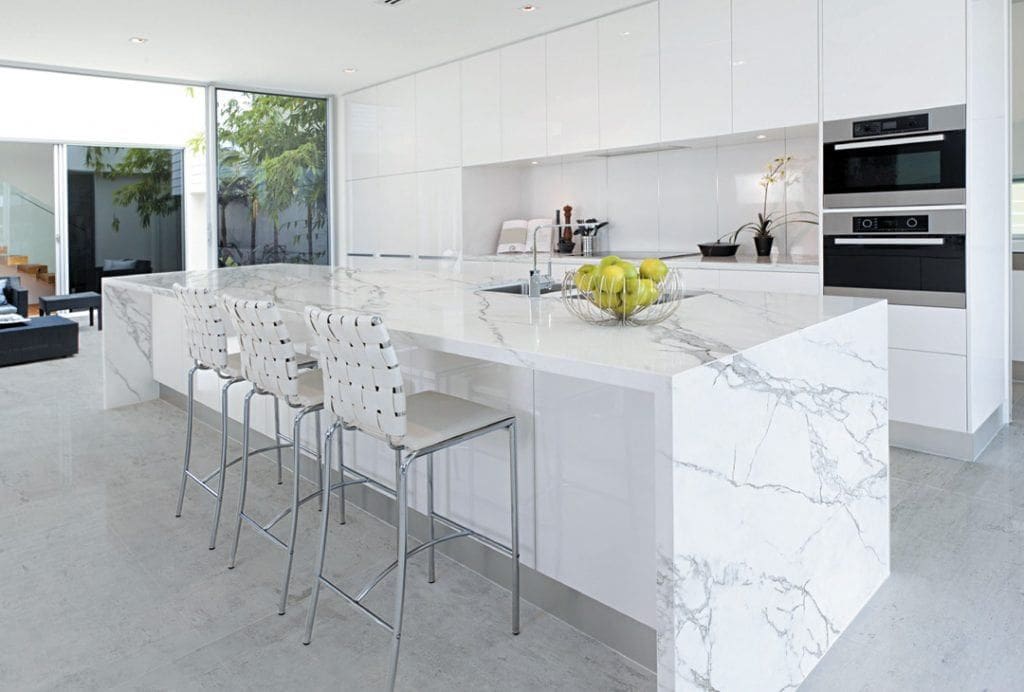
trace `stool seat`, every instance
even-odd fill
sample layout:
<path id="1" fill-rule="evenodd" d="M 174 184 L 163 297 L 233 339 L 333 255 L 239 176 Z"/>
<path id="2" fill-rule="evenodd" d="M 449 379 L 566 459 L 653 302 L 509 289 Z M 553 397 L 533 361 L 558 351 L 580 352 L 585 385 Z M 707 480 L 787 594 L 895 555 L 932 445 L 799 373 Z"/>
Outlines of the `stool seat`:
<path id="1" fill-rule="evenodd" d="M 477 430 L 516 418 L 513 414 L 458 397 L 434 391 L 425 391 L 406 396 L 406 419 L 407 431 L 402 440 L 402 446 L 409 451 L 416 452 L 430 448 Z M 386 442 L 388 437 L 377 429 L 358 429 Z"/>
<path id="2" fill-rule="evenodd" d="M 307 370 L 299 375 L 297 379 L 298 394 L 294 398 L 299 408 L 322 405 L 324 400 L 323 383 L 323 378 L 322 373 L 318 370 Z"/>

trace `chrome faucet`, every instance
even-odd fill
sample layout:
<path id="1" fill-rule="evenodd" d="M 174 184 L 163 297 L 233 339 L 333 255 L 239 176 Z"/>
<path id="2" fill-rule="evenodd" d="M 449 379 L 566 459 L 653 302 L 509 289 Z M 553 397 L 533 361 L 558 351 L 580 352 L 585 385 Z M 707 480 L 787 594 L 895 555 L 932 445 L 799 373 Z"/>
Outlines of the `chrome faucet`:
<path id="1" fill-rule="evenodd" d="M 533 234 L 533 267 L 530 272 L 529 285 L 529 292 L 528 294 L 530 298 L 539 298 L 541 294 L 541 289 L 551 286 L 554 282 L 552 276 L 552 267 L 551 248 L 549 244 L 547 275 L 541 275 L 538 269 L 537 242 L 537 234 L 539 230 L 560 228 L 559 224 L 548 224 L 535 227 Z"/>

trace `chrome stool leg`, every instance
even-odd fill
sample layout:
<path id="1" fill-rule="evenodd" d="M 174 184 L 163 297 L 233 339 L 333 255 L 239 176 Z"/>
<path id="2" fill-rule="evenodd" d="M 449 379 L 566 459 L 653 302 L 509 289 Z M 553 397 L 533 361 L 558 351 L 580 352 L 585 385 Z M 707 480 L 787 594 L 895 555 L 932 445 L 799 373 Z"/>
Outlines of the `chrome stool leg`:
<path id="1" fill-rule="evenodd" d="M 344 449 L 344 428 L 340 427 L 337 435 L 339 467 L 339 481 L 342 483 L 339 489 L 340 511 L 339 524 L 345 525 L 346 521 L 346 501 L 344 479 L 345 481 L 343 447 Z M 326 477 L 330 478 L 329 470 Z"/>
<path id="2" fill-rule="evenodd" d="M 224 383 L 221 388 L 221 442 L 218 487 L 215 504 L 215 511 L 209 546 L 210 551 L 215 549 L 224 494 L 227 463 L 229 434 L 228 430 L 229 418 L 228 412 L 230 387 L 240 381 L 236 379 L 232 379 Z"/>
<path id="3" fill-rule="evenodd" d="M 330 477 L 330 471 L 331 443 L 340 426 L 335 424 L 328 430 L 325 442 L 325 456 L 321 471 L 321 482 L 323 487 L 322 496 L 323 509 L 321 523 L 320 543 L 316 566 L 316 573 L 310 598 L 307 608 L 306 628 L 303 640 L 303 645 L 308 645 L 311 641 L 312 633 L 324 569 L 325 557 L 329 523 Z M 343 465 L 343 451 L 339 446 L 339 466 Z M 339 489 L 343 498 L 344 485 Z"/>
<path id="4" fill-rule="evenodd" d="M 181 517 L 184 496 L 189 470 L 193 432 L 194 410 L 194 384 L 195 374 L 199 369 L 199 365 L 193 365 L 189 370 L 187 376 L 187 419 L 186 440 L 183 466 L 181 482 L 177 502 L 175 517 Z"/>
<path id="5" fill-rule="evenodd" d="M 300 439 L 302 419 L 310 412 L 314 412 L 318 410 L 302 409 L 296 415 L 293 425 L 293 493 L 291 510 L 289 539 L 286 545 L 288 555 L 282 582 L 281 595 L 278 612 L 279 616 L 285 614 L 291 573 L 293 563 L 297 530 L 297 521 L 300 502 L 300 471 L 301 449 Z"/>
<path id="6" fill-rule="evenodd" d="M 283 483 L 282 469 L 281 433 L 280 424 L 280 402 L 275 396 L 274 401 L 274 414 L 275 436 L 275 443 L 277 446 L 276 455 L 277 459 L 277 484 L 280 485 Z"/>
<path id="7" fill-rule="evenodd" d="M 400 649 L 400 644 L 404 606 L 408 552 L 407 539 L 408 526 L 407 485 L 407 477 L 408 463 L 412 461 L 414 457 L 409 457 L 403 464 L 401 451 L 396 451 L 397 487 L 398 534 L 397 549 L 397 567 L 395 599 L 395 615 L 392 623 L 393 635 L 391 663 L 389 677 L 388 689 L 393 691 L 395 687 Z"/>
<path id="8" fill-rule="evenodd" d="M 508 429 L 509 434 L 511 504 L 511 538 L 513 577 L 512 600 L 512 633 L 517 636 L 520 631 L 520 566 L 518 516 L 518 491 L 516 422 L 513 420 Z"/>
<path id="9" fill-rule="evenodd" d="M 249 458 L 249 439 L 251 404 L 252 397 L 257 393 L 254 387 L 245 395 L 243 407 L 243 439 L 242 462 L 239 502 L 236 530 L 230 556 L 229 569 L 234 569 L 242 526 L 246 496 Z"/>
<path id="10" fill-rule="evenodd" d="M 429 541 L 433 543 L 435 536 L 434 501 L 433 452 L 427 456 L 427 506 L 429 529 Z M 436 579 L 435 566 L 435 547 L 431 544 L 428 550 L 428 583 L 435 583 Z"/>
<path id="11" fill-rule="evenodd" d="M 321 435 L 321 412 L 317 411 L 315 415 L 316 455 L 316 459 L 318 466 L 317 476 L 319 485 L 318 490 L 322 492 L 324 486 L 323 475 L 319 467 L 323 465 L 323 441 Z M 322 495 L 319 501 L 319 510 L 323 512 L 324 506 Z"/>

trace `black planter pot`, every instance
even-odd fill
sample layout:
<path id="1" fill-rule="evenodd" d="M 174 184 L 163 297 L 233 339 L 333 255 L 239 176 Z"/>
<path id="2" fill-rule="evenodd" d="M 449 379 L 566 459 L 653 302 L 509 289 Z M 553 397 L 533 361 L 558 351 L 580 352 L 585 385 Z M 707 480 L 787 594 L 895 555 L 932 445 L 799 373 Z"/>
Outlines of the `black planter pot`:
<path id="1" fill-rule="evenodd" d="M 703 243 L 697 244 L 703 256 L 708 257 L 725 257 L 734 256 L 737 252 L 739 245 L 734 243 L 725 243 L 716 242 L 712 243 Z"/>
<path id="2" fill-rule="evenodd" d="M 755 236 L 753 240 L 756 248 L 757 256 L 762 257 L 770 256 L 774 238 L 771 236 Z"/>

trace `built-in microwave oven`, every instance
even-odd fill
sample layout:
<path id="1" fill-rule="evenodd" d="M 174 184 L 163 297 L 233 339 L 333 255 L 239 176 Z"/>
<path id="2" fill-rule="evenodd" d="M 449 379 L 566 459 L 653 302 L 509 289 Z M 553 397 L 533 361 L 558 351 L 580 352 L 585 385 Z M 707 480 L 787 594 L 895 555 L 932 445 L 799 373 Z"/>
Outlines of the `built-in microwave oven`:
<path id="1" fill-rule="evenodd" d="M 826 122 L 823 127 L 823 205 L 825 209 L 904 206 L 953 205 L 966 203 L 966 106 L 958 105 L 917 112 Z"/>
<path id="2" fill-rule="evenodd" d="M 965 235 L 966 213 L 964 209 L 910 210 L 893 213 L 853 212 L 826 212 L 823 216 L 823 280 L 824 294 L 883 298 L 894 304 L 957 308 L 966 308 L 966 251 Z"/>

